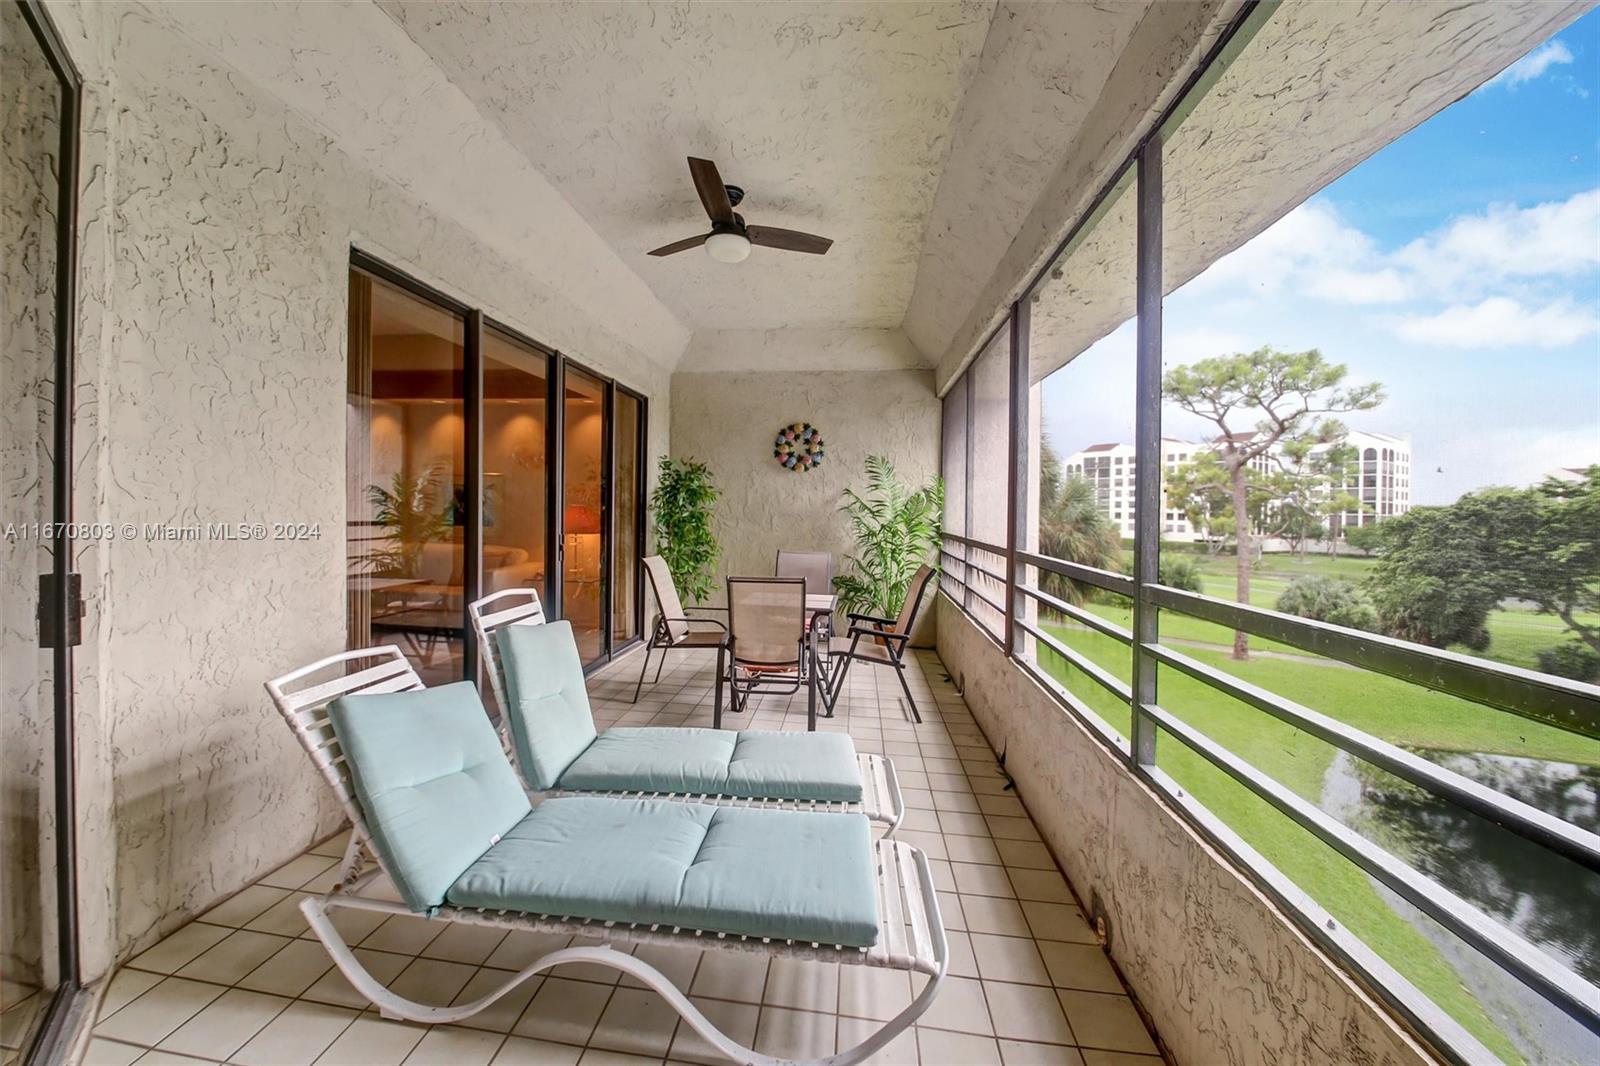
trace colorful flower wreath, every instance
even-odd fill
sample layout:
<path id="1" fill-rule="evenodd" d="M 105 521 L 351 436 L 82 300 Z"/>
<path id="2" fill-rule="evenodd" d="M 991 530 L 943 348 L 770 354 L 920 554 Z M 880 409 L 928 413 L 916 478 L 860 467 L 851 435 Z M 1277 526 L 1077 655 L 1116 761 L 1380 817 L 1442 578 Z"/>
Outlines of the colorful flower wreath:
<path id="1" fill-rule="evenodd" d="M 823 438 L 820 432 L 809 423 L 798 422 L 781 429 L 776 435 L 773 455 L 780 465 L 791 471 L 807 471 L 823 463 L 825 455 Z"/>

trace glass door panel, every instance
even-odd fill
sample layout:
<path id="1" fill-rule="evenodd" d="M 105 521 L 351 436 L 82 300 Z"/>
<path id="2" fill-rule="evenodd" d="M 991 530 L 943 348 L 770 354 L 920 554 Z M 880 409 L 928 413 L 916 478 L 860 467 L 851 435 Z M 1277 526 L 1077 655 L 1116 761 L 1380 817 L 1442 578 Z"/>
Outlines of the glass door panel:
<path id="1" fill-rule="evenodd" d="M 483 480 L 482 595 L 514 588 L 534 589 L 542 603 L 547 595 L 548 477 L 547 443 L 549 358 L 544 352 L 489 328 L 483 334 Z M 486 703 L 494 703 L 492 685 L 479 684 Z"/>
<path id="2" fill-rule="evenodd" d="M 0 248 L 4 248 L 0 322 L 0 492 L 7 535 L 0 537 L 0 1064 L 16 1061 L 31 1045 L 58 983 L 61 916 L 57 906 L 54 744 L 57 675 L 53 650 L 42 648 L 35 612 L 41 601 L 40 577 L 54 570 L 50 523 L 63 518 L 53 507 L 58 475 L 53 437 L 57 412 L 57 217 L 63 207 L 57 178 L 65 100 L 60 82 L 17 3 L 0 5 L 0 88 L 4 101 L 2 131 L 4 203 L 0 213 Z"/>
<path id="3" fill-rule="evenodd" d="M 464 537 L 466 520 L 464 355 L 465 325 L 463 318 L 359 270 L 351 271 L 349 390 L 347 409 L 347 463 L 349 647 L 392 642 L 400 646 L 429 686 L 463 677 Z"/>
<path id="4" fill-rule="evenodd" d="M 598 660 L 607 650 L 604 627 L 605 579 L 603 563 L 607 547 L 604 534 L 606 407 L 606 386 L 598 378 L 568 363 L 564 372 L 564 425 L 562 541 L 562 616 L 572 623 L 582 659 L 586 664 Z"/>
<path id="5" fill-rule="evenodd" d="M 640 460 L 642 423 L 641 400 L 618 388 L 615 392 L 614 445 L 614 475 L 612 599 L 612 647 L 617 648 L 640 635 L 637 605 L 640 550 L 641 478 Z"/>

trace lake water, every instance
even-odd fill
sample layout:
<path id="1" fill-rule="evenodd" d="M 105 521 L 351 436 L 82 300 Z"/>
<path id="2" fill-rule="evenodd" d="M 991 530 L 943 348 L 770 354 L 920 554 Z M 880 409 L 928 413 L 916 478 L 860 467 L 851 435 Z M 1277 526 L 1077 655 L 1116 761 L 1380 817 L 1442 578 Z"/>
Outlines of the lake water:
<path id="1" fill-rule="evenodd" d="M 1321 806 L 1466 900 L 1510 927 L 1591 982 L 1600 984 L 1600 876 L 1340 751 L 1326 775 Z M 1553 1007 L 1380 884 L 1380 896 L 1435 943 L 1491 1017 L 1531 1062 L 1592 1065 L 1600 1061 L 1600 1039 Z M 1600 768 L 1500 755 L 1420 752 L 1434 762 L 1590 831 L 1600 832 Z"/>

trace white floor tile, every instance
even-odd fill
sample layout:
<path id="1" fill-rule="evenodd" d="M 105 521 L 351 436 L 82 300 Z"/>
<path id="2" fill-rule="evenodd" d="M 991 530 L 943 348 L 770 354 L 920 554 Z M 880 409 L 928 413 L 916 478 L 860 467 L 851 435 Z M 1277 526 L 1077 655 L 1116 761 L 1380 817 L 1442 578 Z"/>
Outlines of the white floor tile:
<path id="1" fill-rule="evenodd" d="M 245 930 L 237 930 L 177 971 L 179 976 L 229 985 L 236 983 L 268 959 L 293 942 L 288 938 Z"/>
<path id="2" fill-rule="evenodd" d="M 219 1060 L 228 1059 L 291 1003 L 287 999 L 239 989 L 229 989 L 158 1044 L 160 1048 L 182 1054 Z"/>
<path id="3" fill-rule="evenodd" d="M 231 929 L 194 922 L 179 929 L 133 959 L 129 964 L 135 968 L 167 974 L 171 974 L 228 936 Z"/>
<path id="4" fill-rule="evenodd" d="M 510 1036 L 505 1041 L 493 1061 L 491 1066 L 575 1066 L 583 1053 L 583 1048 L 514 1036 Z"/>
<path id="5" fill-rule="evenodd" d="M 355 1010 L 298 1000 L 289 1006 L 235 1053 L 231 1061 L 242 1066 L 306 1066 L 318 1058 L 359 1015 Z"/>
<path id="6" fill-rule="evenodd" d="M 399 1066 L 417 1045 L 427 1030 L 422 1026 L 383 1020 L 369 1014 L 358 1018 L 342 1033 L 317 1061 L 322 1066 Z"/>
<path id="7" fill-rule="evenodd" d="M 772 1007 L 762 1007 L 759 1019 L 754 1049 L 769 1056 L 803 1061 L 831 1056 L 835 1050 L 837 1019 L 834 1015 Z"/>
<path id="8" fill-rule="evenodd" d="M 177 978 L 167 978 L 96 1027 L 95 1035 L 153 1047 L 226 990 L 219 986 Z"/>
<path id="9" fill-rule="evenodd" d="M 405 1061 L 406 1066 L 487 1066 L 498 1052 L 504 1040 L 504 1035 L 484 1031 L 450 1026 L 440 1026 L 430 1029 Z"/>
<path id="10" fill-rule="evenodd" d="M 561 1043 L 586 1044 L 613 991 L 610 986 L 555 977 L 545 980 L 514 1029 L 515 1034 Z"/>

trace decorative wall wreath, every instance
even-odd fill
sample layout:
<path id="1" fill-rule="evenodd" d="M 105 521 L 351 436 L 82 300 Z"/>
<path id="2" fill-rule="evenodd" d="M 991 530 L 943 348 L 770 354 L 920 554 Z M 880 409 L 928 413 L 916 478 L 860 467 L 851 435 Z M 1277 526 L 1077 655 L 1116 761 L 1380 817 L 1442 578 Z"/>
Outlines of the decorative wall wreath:
<path id="1" fill-rule="evenodd" d="M 774 442 L 773 455 L 777 462 L 786 469 L 797 472 L 805 472 L 823 463 L 825 456 L 824 442 L 820 431 L 807 422 L 797 422 L 779 429 Z"/>

